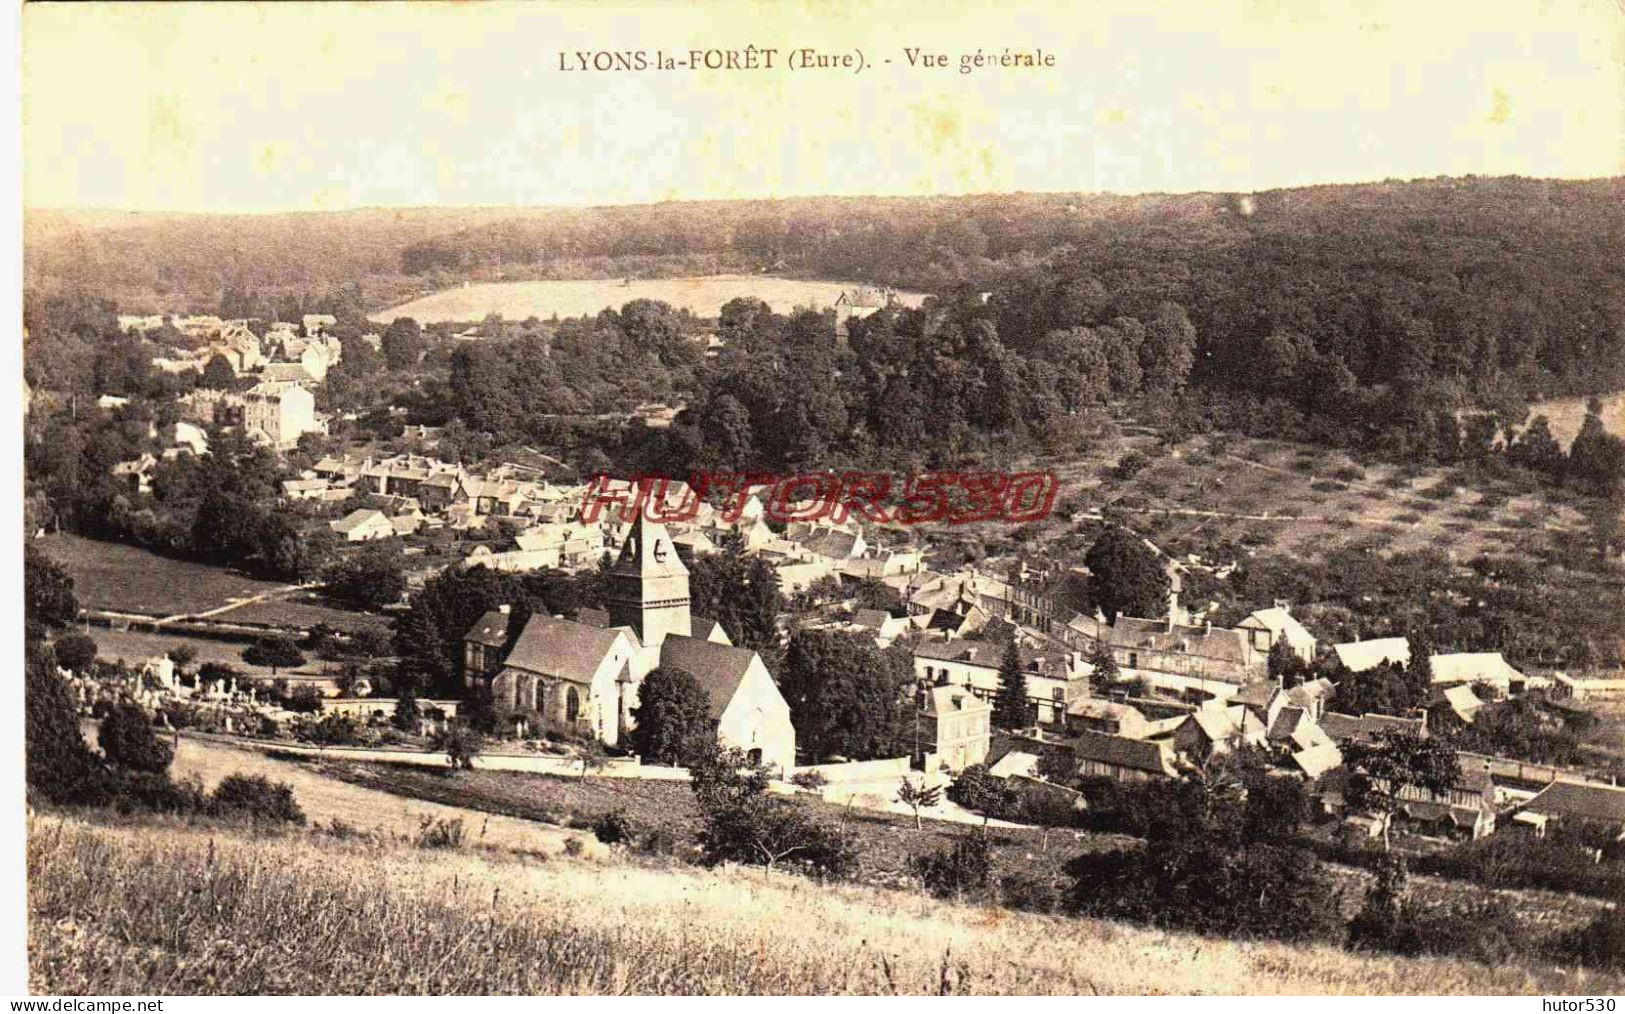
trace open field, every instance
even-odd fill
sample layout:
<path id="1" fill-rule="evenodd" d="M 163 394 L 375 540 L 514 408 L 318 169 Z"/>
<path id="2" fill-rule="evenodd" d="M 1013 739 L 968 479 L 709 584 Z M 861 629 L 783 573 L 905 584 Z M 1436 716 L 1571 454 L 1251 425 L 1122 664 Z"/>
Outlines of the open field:
<path id="1" fill-rule="evenodd" d="M 268 757 L 252 749 L 238 749 L 182 735 L 172 769 L 176 778 L 198 778 L 208 790 L 229 773 L 258 774 L 291 785 L 310 822 L 328 824 L 336 819 L 364 831 L 391 837 L 409 837 L 416 833 L 423 818 L 463 819 L 469 842 L 525 853 L 560 853 L 567 837 L 582 839 L 584 854 L 601 855 L 604 850 L 589 833 L 571 832 L 563 828 L 496 814 L 475 813 L 467 809 L 383 792 L 318 774 L 308 766 Z"/>
<path id="2" fill-rule="evenodd" d="M 776 313 L 785 314 L 800 306 L 831 307 L 842 292 L 855 286 L 851 283 L 791 279 L 767 275 L 718 275 L 680 278 L 613 280 L 553 280 L 470 284 L 436 293 L 372 315 L 371 320 L 384 324 L 398 317 L 410 317 L 422 323 L 479 321 L 492 312 L 509 319 L 594 316 L 607 307 L 617 309 L 633 299 L 659 300 L 702 317 L 716 317 L 723 305 L 735 298 L 756 296 L 768 303 Z M 899 301 L 915 307 L 924 299 L 921 293 L 898 293 Z"/>
<path id="3" fill-rule="evenodd" d="M 449 776 L 429 770 L 389 765 L 335 765 L 335 773 L 361 785 L 420 799 L 451 803 L 484 812 L 586 827 L 602 814 L 622 810 L 639 835 L 656 831 L 685 846 L 693 841 L 700 828 L 700 816 L 687 782 L 600 778 L 579 779 L 503 771 L 475 771 Z M 959 823 L 926 819 L 918 831 L 911 817 L 828 803 L 803 795 L 797 801 L 829 824 L 838 824 L 855 838 L 859 857 L 858 879 L 876 885 L 913 884 L 912 860 L 946 849 L 971 829 Z M 1000 876 L 1025 876 L 1043 880 L 1059 877 L 1062 863 L 1082 852 L 1107 850 L 1131 841 L 1116 835 L 1058 830 L 1048 833 L 1027 827 L 1002 827 L 988 830 L 997 845 L 994 863 Z"/>
<path id="4" fill-rule="evenodd" d="M 99 657 L 106 661 L 120 661 L 135 664 L 165 653 L 180 645 L 190 646 L 196 653 L 196 664 L 214 662 L 228 665 L 251 679 L 318 677 L 332 665 L 309 656 L 305 664 L 293 667 L 281 667 L 274 674 L 270 667 L 253 665 L 243 660 L 242 653 L 249 642 L 190 636 L 176 632 L 160 631 L 122 630 L 91 625 L 85 632 L 97 643 Z"/>
<path id="5" fill-rule="evenodd" d="M 1531 406 L 1530 417 L 1540 414 L 1547 415 L 1554 438 L 1566 449 L 1576 436 L 1585 417 L 1585 406 L 1588 399 L 1583 397 L 1555 399 Z M 1625 436 L 1625 392 L 1617 392 L 1601 399 L 1603 406 L 1601 417 L 1607 431 L 1614 434 Z"/>
<path id="6" fill-rule="evenodd" d="M 196 613 L 226 605 L 233 601 L 281 591 L 286 585 L 259 580 L 218 567 L 161 556 L 135 546 L 95 540 L 69 534 L 45 536 L 36 543 L 75 580 L 75 592 L 82 607 L 133 612 L 162 617 Z"/>
<path id="7" fill-rule="evenodd" d="M 33 818 L 29 833 L 30 988 L 37 993 L 123 994 L 366 993 L 642 994 L 1027 993 L 1428 994 L 1606 994 L 1625 990 L 1620 977 L 1554 969 L 1354 955 L 1329 947 L 1237 942 L 944 903 L 904 892 L 815 885 L 803 879 L 739 870 L 707 871 L 645 864 L 414 849 L 401 844 L 294 832 L 267 834 L 158 821 L 111 826 L 51 815 Z"/>
<path id="8" fill-rule="evenodd" d="M 206 614 L 210 620 L 306 629 L 320 622 L 344 630 L 374 629 L 387 632 L 388 619 L 330 606 L 313 593 L 294 586 L 257 579 L 216 566 L 162 556 L 138 547 L 65 534 L 44 537 L 36 544 L 74 578 L 76 595 L 82 607 L 163 618 Z"/>

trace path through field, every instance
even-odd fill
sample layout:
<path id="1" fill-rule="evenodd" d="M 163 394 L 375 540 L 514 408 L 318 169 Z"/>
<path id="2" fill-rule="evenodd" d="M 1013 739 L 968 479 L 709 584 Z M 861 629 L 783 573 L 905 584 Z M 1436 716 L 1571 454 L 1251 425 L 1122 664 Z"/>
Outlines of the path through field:
<path id="1" fill-rule="evenodd" d="M 412 799 L 351 784 L 321 774 L 304 765 L 268 757 L 256 751 L 219 745 L 182 735 L 172 771 L 176 777 L 197 776 L 208 790 L 229 774 L 262 775 L 291 785 L 297 800 L 311 822 L 324 824 L 338 820 L 359 828 L 411 838 L 419 832 L 422 818 L 462 819 L 468 843 L 525 852 L 560 853 L 567 838 L 580 838 L 588 854 L 603 854 L 603 847 L 589 834 L 520 819 Z"/>

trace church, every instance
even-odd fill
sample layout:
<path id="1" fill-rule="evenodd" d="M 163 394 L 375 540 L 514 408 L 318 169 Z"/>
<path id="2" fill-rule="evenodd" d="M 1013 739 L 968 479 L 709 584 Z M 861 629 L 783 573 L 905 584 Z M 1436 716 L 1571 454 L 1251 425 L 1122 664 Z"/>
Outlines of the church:
<path id="1" fill-rule="evenodd" d="M 641 680 L 658 665 L 691 672 L 707 691 L 720 744 L 744 750 L 753 759 L 787 774 L 795 767 L 794 732 L 788 706 L 757 652 L 732 645 L 720 625 L 691 615 L 688 572 L 665 527 L 640 515 L 631 527 L 611 572 L 608 611 L 583 610 L 580 621 L 536 615 L 510 638 L 508 606 L 486 613 L 464 637 L 464 668 L 466 680 L 489 679 L 494 708 L 501 719 L 522 718 L 591 735 L 611 747 L 620 744 L 632 726 Z"/>

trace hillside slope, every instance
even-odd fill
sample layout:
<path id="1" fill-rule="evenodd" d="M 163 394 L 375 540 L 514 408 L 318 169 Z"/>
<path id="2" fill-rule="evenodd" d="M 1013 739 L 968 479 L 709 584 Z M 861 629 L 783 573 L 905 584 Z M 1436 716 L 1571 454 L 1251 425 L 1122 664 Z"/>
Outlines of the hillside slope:
<path id="1" fill-rule="evenodd" d="M 41 993 L 939 993 L 1236 993 L 1319 994 L 1620 992 L 1625 982 L 1555 970 L 1353 956 L 1331 948 L 1234 943 L 1111 925 L 957 906 L 897 892 L 814 885 L 806 880 L 744 871 L 709 871 L 463 851 L 423 851 L 402 843 L 298 833 L 272 836 L 161 823 L 109 826 L 47 815 L 32 820 L 29 836 L 30 982 Z"/>

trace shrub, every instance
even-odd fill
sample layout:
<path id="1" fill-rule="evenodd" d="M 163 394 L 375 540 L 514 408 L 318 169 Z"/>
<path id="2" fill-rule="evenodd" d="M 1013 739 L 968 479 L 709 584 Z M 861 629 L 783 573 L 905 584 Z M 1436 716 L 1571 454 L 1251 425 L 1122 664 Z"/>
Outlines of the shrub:
<path id="1" fill-rule="evenodd" d="M 305 815 L 295 800 L 291 786 L 285 783 L 274 782 L 262 775 L 231 774 L 222 779 L 212 794 L 213 803 L 219 811 L 244 815 L 256 820 L 305 824 Z"/>
<path id="2" fill-rule="evenodd" d="M 813 792 L 819 792 L 828 785 L 828 779 L 823 773 L 815 770 L 805 770 L 796 773 L 790 778 L 790 782 L 799 788 Z"/>
<path id="3" fill-rule="evenodd" d="M 972 832 L 959 837 L 949 848 L 915 859 L 915 869 L 927 891 L 938 897 L 978 898 L 985 897 L 991 885 L 992 871 L 992 845 L 985 834 Z"/>
<path id="4" fill-rule="evenodd" d="M 582 839 L 578 837 L 572 836 L 565 840 L 563 845 L 565 854 L 572 857 L 579 857 L 584 853 L 585 847 Z"/>
<path id="5" fill-rule="evenodd" d="M 435 737 L 432 745 L 435 752 L 443 752 L 447 754 L 448 762 L 453 770 L 473 770 L 475 758 L 482 752 L 483 742 L 479 734 L 466 724 L 455 723 L 448 726 Z"/>
<path id="6" fill-rule="evenodd" d="M 322 693 L 312 685 L 304 684 L 287 693 L 283 702 L 286 709 L 297 713 L 312 714 L 319 712 L 321 708 Z"/>
<path id="7" fill-rule="evenodd" d="M 200 782 L 194 778 L 173 783 L 166 773 L 128 771 L 118 780 L 114 805 L 122 813 L 140 812 L 188 815 L 207 813 L 212 808 Z"/>
<path id="8" fill-rule="evenodd" d="M 1113 477 L 1119 480 L 1128 480 L 1133 478 L 1141 472 L 1151 463 L 1144 453 L 1137 451 L 1131 451 L 1123 456 L 1118 462 L 1111 473 Z"/>
<path id="9" fill-rule="evenodd" d="M 97 643 L 89 636 L 79 633 L 70 633 L 58 638 L 53 644 L 58 664 L 72 671 L 81 672 L 96 660 L 98 652 Z"/>
<path id="10" fill-rule="evenodd" d="M 591 829 L 598 841 L 607 844 L 625 843 L 631 841 L 634 836 L 632 824 L 622 808 L 600 814 Z"/>
<path id="11" fill-rule="evenodd" d="M 25 672 L 25 776 L 29 791 L 57 803 L 80 805 L 102 805 L 110 798 L 109 780 L 101 758 L 88 748 L 79 730 L 79 717 L 69 685 L 56 674 L 46 655 L 37 654 L 28 659 Z"/>
<path id="12" fill-rule="evenodd" d="M 461 818 L 439 818 L 426 814 L 419 818 L 419 830 L 414 841 L 417 847 L 427 849 L 454 849 L 462 846 L 465 836 L 464 824 Z"/>
<path id="13" fill-rule="evenodd" d="M 1576 961 L 1591 968 L 1614 969 L 1625 969 L 1625 906 L 1617 905 L 1612 908 L 1603 910 L 1588 924 L 1558 938 L 1553 949 L 1560 959 Z"/>
<path id="14" fill-rule="evenodd" d="M 107 759 L 116 766 L 129 771 L 162 774 L 167 771 L 173 759 L 173 752 L 170 745 L 159 740 L 145 712 L 131 701 L 120 701 L 112 706 L 100 725 L 98 743 Z"/>

